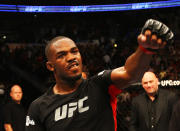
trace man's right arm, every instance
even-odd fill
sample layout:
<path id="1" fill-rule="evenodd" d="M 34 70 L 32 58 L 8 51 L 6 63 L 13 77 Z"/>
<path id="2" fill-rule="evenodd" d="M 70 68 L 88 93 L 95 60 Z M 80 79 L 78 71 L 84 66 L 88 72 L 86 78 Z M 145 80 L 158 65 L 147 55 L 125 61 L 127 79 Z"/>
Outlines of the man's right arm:
<path id="1" fill-rule="evenodd" d="M 11 104 L 6 104 L 4 107 L 3 112 L 4 116 L 3 114 L 4 123 L 4 127 L 5 131 L 13 131 L 12 124 L 12 118 L 11 111 L 12 113 L 12 108 Z"/>

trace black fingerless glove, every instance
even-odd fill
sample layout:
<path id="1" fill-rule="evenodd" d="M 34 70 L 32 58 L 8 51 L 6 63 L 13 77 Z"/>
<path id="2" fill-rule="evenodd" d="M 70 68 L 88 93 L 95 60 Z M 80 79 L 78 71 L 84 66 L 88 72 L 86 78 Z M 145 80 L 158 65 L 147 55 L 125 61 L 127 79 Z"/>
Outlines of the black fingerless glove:
<path id="1" fill-rule="evenodd" d="M 168 45 L 169 44 L 172 44 L 174 41 L 174 35 L 173 33 L 166 25 L 159 21 L 151 19 L 147 20 L 143 28 L 142 29 L 141 33 L 144 34 L 146 30 L 150 30 L 152 33 L 153 34 L 157 35 L 157 37 L 162 39 L 162 41 L 166 41 Z M 144 48 L 147 50 L 151 52 L 152 52 L 156 53 L 158 50 L 159 49 Z"/>

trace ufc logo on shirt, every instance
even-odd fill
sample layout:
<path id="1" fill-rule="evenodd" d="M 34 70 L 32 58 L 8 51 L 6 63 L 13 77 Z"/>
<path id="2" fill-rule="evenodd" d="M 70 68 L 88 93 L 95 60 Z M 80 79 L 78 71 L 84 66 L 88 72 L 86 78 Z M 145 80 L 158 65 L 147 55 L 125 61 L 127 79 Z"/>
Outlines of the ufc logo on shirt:
<path id="1" fill-rule="evenodd" d="M 35 125 L 35 123 L 32 119 L 31 121 L 29 116 L 26 116 L 26 126 L 33 125 Z"/>
<path id="2" fill-rule="evenodd" d="M 78 110 L 79 113 L 82 113 L 89 110 L 89 106 L 85 107 L 82 107 L 85 105 L 83 104 L 88 98 L 88 96 L 85 97 L 81 99 L 77 101 L 79 102 L 71 102 L 73 103 L 66 104 L 61 107 L 57 108 L 55 111 L 55 121 L 58 121 L 63 119 L 72 117 L 74 112 L 74 111 Z"/>

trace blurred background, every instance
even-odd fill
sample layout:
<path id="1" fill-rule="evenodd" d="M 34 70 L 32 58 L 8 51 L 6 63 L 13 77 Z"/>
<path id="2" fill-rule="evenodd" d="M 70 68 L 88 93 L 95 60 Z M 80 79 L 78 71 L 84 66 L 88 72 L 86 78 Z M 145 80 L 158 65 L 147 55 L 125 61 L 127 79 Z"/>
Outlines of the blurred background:
<path id="1" fill-rule="evenodd" d="M 0 97 L 1 103 L 5 103 L 8 98 L 8 89 L 14 84 L 19 84 L 23 89 L 24 94 L 23 99 L 23 104 L 27 110 L 30 103 L 45 92 L 54 83 L 53 74 L 47 70 L 45 65 L 46 59 L 44 53 L 44 48 L 47 42 L 55 36 L 62 35 L 72 38 L 77 44 L 80 49 L 81 54 L 83 58 L 84 70 L 88 75 L 89 77 L 105 69 L 112 69 L 124 65 L 126 59 L 137 47 L 137 37 L 146 20 L 152 18 L 163 22 L 171 28 L 175 35 L 175 40 L 173 44 L 158 52 L 158 55 L 154 55 L 149 68 L 156 73 L 160 80 L 161 87 L 174 91 L 179 94 L 180 82 L 180 7 L 176 6 L 164 8 L 152 8 L 142 9 L 136 5 L 137 8 L 127 8 L 127 10 L 111 11 L 113 10 L 100 11 L 96 12 L 95 10 L 88 12 L 88 10 L 84 11 L 70 11 L 68 6 L 78 9 L 80 7 L 95 5 L 104 5 L 127 4 L 147 2 L 155 2 L 152 0 L 105 0 L 101 1 L 97 0 L 34 0 L 7 0 L 5 1 L 0 1 L 0 81 Z M 32 6 L 44 6 L 48 8 L 49 6 L 60 6 L 67 7 L 67 12 L 41 12 L 44 8 L 41 11 L 32 9 Z M 128 92 L 131 98 L 143 91 L 140 84 L 137 83 L 124 90 Z M 123 114 L 127 114 L 126 111 L 130 108 L 126 104 Z M 125 129 L 126 123 L 120 128 Z M 58 11 L 57 7 L 53 10 Z M 119 99 L 124 98 L 121 95 Z M 159 1 L 163 3 L 167 1 Z M 22 9 L 19 5 L 23 5 Z M 32 10 L 29 9 L 30 6 Z"/>

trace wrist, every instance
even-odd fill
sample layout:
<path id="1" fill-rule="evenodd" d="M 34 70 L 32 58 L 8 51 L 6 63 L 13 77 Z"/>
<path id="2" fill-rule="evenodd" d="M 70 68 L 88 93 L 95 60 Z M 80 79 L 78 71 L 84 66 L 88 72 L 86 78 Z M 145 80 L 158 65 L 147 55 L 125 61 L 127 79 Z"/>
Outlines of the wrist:
<path id="1" fill-rule="evenodd" d="M 148 50 L 149 49 L 145 48 L 141 45 L 139 45 L 139 49 L 146 54 L 151 55 L 156 54 L 156 52 Z"/>

